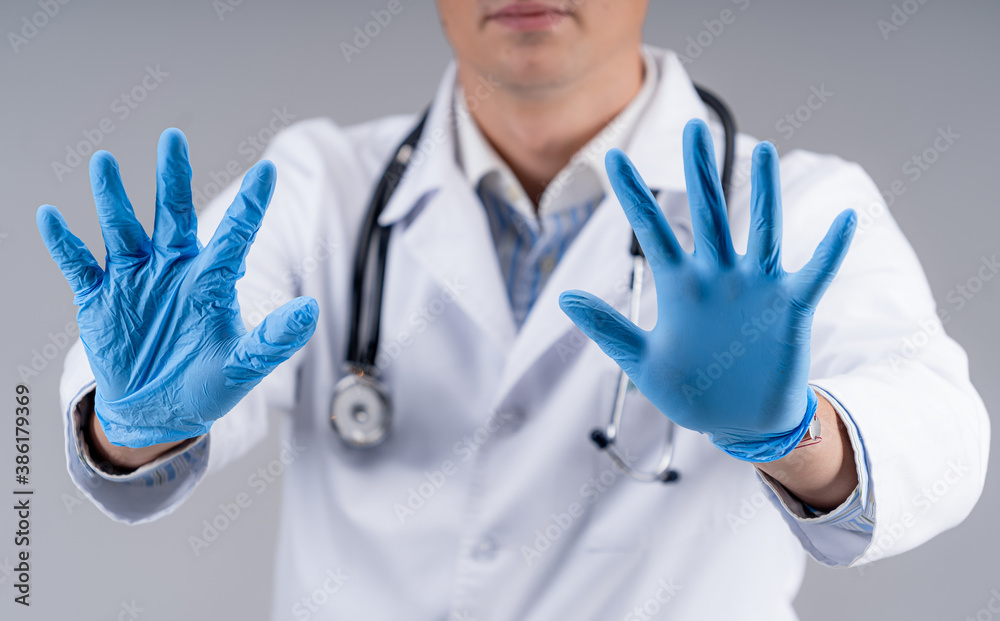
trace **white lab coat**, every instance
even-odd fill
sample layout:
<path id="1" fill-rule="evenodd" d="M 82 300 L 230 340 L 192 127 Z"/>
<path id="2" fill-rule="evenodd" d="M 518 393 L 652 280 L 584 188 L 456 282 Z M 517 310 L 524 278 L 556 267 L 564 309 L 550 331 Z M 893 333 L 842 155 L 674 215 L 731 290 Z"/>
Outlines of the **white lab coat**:
<path id="1" fill-rule="evenodd" d="M 298 123 L 275 138 L 266 156 L 278 166 L 277 190 L 238 287 L 244 318 L 251 324 L 294 295 L 312 295 L 322 308 L 318 329 L 306 348 L 281 367 L 213 427 L 208 440 L 209 472 L 235 459 L 268 434 L 267 409 L 287 411 L 280 434 L 298 447 L 285 471 L 273 617 L 285 619 L 476 619 L 480 620 L 633 619 L 637 609 L 675 619 L 794 619 L 791 603 L 802 578 L 807 551 L 825 564 L 849 565 L 908 550 L 964 520 L 981 493 L 987 460 L 989 425 L 983 404 L 969 382 L 963 350 L 944 334 L 917 258 L 881 202 L 876 187 L 859 166 L 834 157 L 795 151 L 781 158 L 785 266 L 790 272 L 803 265 L 838 212 L 857 208 L 862 224 L 846 260 L 815 314 L 811 378 L 848 410 L 863 438 L 877 511 L 874 537 L 791 516 L 750 465 L 727 457 L 699 433 L 678 430 L 675 465 L 682 479 L 673 485 L 643 484 L 618 475 L 587 438 L 591 428 L 606 424 L 618 375 L 616 365 L 578 332 L 556 304 L 560 291 L 585 289 L 622 308 L 630 275 L 629 225 L 614 197 L 607 197 L 561 260 L 519 333 L 514 328 L 484 210 L 456 164 L 450 115 L 454 67 L 442 80 L 417 157 L 380 220 L 394 225 L 386 279 L 381 349 L 391 360 L 384 372 L 395 406 L 394 432 L 385 444 L 372 450 L 349 449 L 333 434 L 328 417 L 333 386 L 343 372 L 355 241 L 369 195 L 392 149 L 411 128 L 415 116 L 393 117 L 343 129 L 325 118 Z M 691 117 L 709 118 L 675 54 L 651 49 L 664 77 L 626 150 L 651 187 L 661 190 L 660 201 L 679 238 L 690 249 L 691 240 L 681 158 L 681 129 Z M 113 518 L 134 522 L 157 518 L 178 506 L 205 474 L 197 470 L 160 486 L 90 485 L 68 433 L 67 450 L 73 479 Z M 638 463 L 654 461 L 665 421 L 642 397 L 632 397 L 626 419 Z M 731 219 L 736 249 L 745 249 L 748 228 L 750 136 L 739 136 Z M 62 392 L 67 415 L 93 381 L 80 347 L 69 354 Z M 331 569 L 350 577 L 314 612 L 295 604 L 325 583 Z M 236 190 L 232 186 L 200 216 L 201 238 L 207 241 Z M 655 316 L 655 292 L 650 285 L 642 294 L 646 328 Z M 933 503 L 921 499 L 922 489 L 946 480 L 946 492 Z"/>

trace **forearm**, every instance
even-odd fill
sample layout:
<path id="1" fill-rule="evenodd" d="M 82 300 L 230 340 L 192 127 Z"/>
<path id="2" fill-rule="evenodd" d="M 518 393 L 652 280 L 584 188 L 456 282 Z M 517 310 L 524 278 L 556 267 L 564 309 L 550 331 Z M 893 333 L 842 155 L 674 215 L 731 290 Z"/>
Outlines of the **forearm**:
<path id="1" fill-rule="evenodd" d="M 822 440 L 818 443 L 797 448 L 785 457 L 772 462 L 757 464 L 758 469 L 772 477 L 807 505 L 821 511 L 830 511 L 844 502 L 859 483 L 853 448 L 846 428 L 833 406 L 822 395 L 818 395 L 817 413 L 820 420 Z"/>

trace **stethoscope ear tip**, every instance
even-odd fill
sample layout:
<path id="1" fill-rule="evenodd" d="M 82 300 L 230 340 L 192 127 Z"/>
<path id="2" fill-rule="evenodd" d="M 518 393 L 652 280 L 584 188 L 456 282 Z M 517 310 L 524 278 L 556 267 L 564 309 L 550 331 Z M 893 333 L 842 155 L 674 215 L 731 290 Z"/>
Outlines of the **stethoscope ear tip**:
<path id="1" fill-rule="evenodd" d="M 680 476 L 679 472 L 675 470 L 668 470 L 661 479 L 663 483 L 671 483 L 675 482 L 679 480 Z"/>

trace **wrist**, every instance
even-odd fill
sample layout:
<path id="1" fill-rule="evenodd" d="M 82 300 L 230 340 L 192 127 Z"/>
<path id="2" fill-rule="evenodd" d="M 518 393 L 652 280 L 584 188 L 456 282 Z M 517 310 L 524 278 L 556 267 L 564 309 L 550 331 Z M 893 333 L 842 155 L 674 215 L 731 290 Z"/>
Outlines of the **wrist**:
<path id="1" fill-rule="evenodd" d="M 127 474 L 152 461 L 176 446 L 189 440 L 184 440 L 138 448 L 133 448 L 115 445 L 108 439 L 94 410 L 92 410 L 83 426 L 84 436 L 94 460 L 99 463 L 103 462 L 111 466 L 122 474 Z"/>
<path id="2" fill-rule="evenodd" d="M 796 427 L 786 432 L 770 434 L 763 433 L 753 438 L 741 438 L 734 442 L 710 434 L 710 438 L 714 444 L 728 454 L 741 460 L 760 464 L 777 461 L 785 457 L 801 444 L 813 425 L 818 409 L 818 397 L 811 387 L 807 385 L 807 395 L 805 411 L 803 417 Z"/>
<path id="3" fill-rule="evenodd" d="M 857 486 L 859 478 L 853 448 L 844 423 L 831 403 L 821 395 L 816 414 L 821 421 L 823 432 L 823 442 L 814 444 L 800 443 L 801 450 L 795 450 L 783 458 L 772 462 L 755 464 L 758 470 L 769 475 L 800 500 L 819 511 L 830 511 L 843 503 Z"/>

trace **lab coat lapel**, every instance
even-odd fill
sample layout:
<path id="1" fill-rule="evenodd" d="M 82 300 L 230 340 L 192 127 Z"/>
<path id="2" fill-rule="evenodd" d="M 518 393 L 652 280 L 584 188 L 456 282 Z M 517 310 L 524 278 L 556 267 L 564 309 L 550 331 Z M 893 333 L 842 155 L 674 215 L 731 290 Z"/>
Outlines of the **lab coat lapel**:
<path id="1" fill-rule="evenodd" d="M 631 229 L 617 201 L 612 197 L 606 197 L 568 249 L 541 292 L 515 341 L 503 373 L 498 397 L 502 399 L 541 356 L 575 327 L 558 305 L 558 296 L 567 289 L 580 289 L 594 294 L 620 310 L 624 310 L 631 280 Z M 560 353 L 560 360 L 567 363 L 581 346 L 589 346 L 589 340 L 573 339 Z"/>
<path id="2" fill-rule="evenodd" d="M 683 164 L 683 129 L 689 121 L 696 118 L 709 122 L 708 109 L 698 95 L 694 85 L 674 51 L 669 51 L 647 48 L 658 64 L 660 72 L 660 82 L 649 106 L 640 119 L 637 128 L 624 150 L 635 165 L 649 187 L 665 192 L 686 192 Z M 718 123 L 709 123 L 715 145 L 717 163 L 721 164 L 724 141 Z"/>
<path id="3" fill-rule="evenodd" d="M 383 225 L 393 225 L 393 239 L 405 246 L 428 273 L 445 288 L 457 281 L 463 288 L 455 301 L 495 344 L 505 353 L 512 344 L 516 331 L 494 244 L 484 209 L 479 199 L 461 172 L 456 161 L 452 98 L 455 76 L 454 62 L 445 73 L 430 111 L 422 136 L 404 176 L 378 222 Z"/>
<path id="4" fill-rule="evenodd" d="M 461 292 L 456 298 L 456 302 L 467 314 L 502 351 L 507 351 L 514 340 L 515 328 L 507 294 L 484 210 L 478 198 L 458 171 L 445 172 L 446 178 L 440 190 L 424 197 L 420 212 L 399 235 L 399 239 L 433 277 L 445 287 L 457 282 Z"/>

